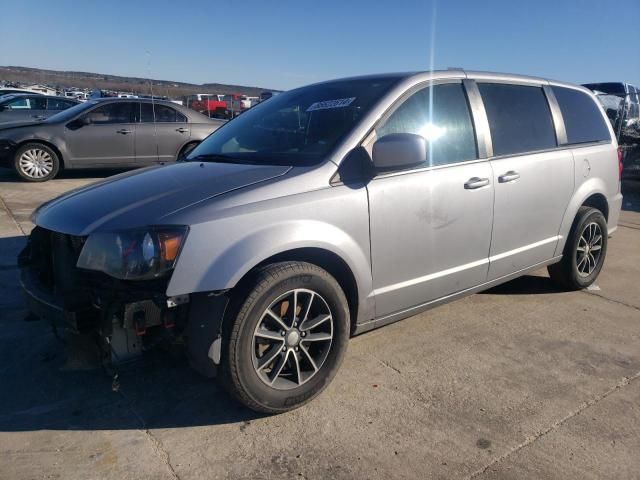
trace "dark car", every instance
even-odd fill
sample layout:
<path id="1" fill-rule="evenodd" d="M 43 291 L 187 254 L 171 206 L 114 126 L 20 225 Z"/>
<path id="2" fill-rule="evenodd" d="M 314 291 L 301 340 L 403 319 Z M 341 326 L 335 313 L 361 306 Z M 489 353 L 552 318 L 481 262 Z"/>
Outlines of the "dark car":
<path id="1" fill-rule="evenodd" d="M 0 99 L 0 125 L 7 122 L 42 120 L 81 103 L 77 100 L 63 97 L 48 96 L 37 94 L 20 94 L 3 95 Z"/>
<path id="2" fill-rule="evenodd" d="M 0 124 L 0 166 L 11 167 L 24 179 L 30 181 L 45 181 L 55 177 L 60 169 L 89 168 L 116 168 L 141 166 L 174 161 L 187 153 L 223 123 L 209 118 L 171 102 L 140 99 L 113 99 L 90 100 L 57 114 L 44 121 Z"/>

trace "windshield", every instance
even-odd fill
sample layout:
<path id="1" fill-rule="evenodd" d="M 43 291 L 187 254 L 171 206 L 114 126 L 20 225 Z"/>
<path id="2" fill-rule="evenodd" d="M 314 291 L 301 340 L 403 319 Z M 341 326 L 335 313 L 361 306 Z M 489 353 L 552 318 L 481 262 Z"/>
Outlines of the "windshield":
<path id="1" fill-rule="evenodd" d="M 319 163 L 345 137 L 372 106 L 398 79 L 393 77 L 384 77 L 330 82 L 301 88 L 283 93 L 245 112 L 216 131 L 191 152 L 187 160 L 194 161 L 208 160 L 299 166 Z"/>
<path id="2" fill-rule="evenodd" d="M 84 103 L 80 103 L 72 107 L 62 111 L 48 118 L 44 123 L 53 123 L 64 122 L 72 119 L 76 116 L 83 111 L 88 109 L 97 104 L 97 102 L 88 102 Z"/>

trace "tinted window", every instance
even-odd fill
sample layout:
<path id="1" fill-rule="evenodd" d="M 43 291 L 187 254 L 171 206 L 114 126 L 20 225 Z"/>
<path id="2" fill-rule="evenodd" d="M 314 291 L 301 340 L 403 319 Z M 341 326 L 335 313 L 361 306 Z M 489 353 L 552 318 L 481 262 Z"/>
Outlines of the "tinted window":
<path id="1" fill-rule="evenodd" d="M 107 124 L 130 123 L 132 122 L 133 103 L 129 102 L 116 102 L 103 105 L 89 112 L 86 117 L 89 122 L 93 124 Z"/>
<path id="2" fill-rule="evenodd" d="M 382 126 L 375 131 L 378 138 L 388 134 L 399 133 L 411 133 L 423 136 L 428 142 L 429 153 L 428 158 L 430 164 L 437 165 L 460 162 L 477 158 L 476 146 L 473 126 L 465 93 L 461 83 L 438 85 L 422 89 L 410 97 L 395 110 Z"/>
<path id="3" fill-rule="evenodd" d="M 153 121 L 153 105 L 150 103 L 141 103 L 140 106 L 140 122 L 145 123 L 152 123 Z"/>
<path id="4" fill-rule="evenodd" d="M 12 110 L 21 110 L 30 109 L 29 99 L 23 97 L 19 97 L 4 103 L 5 108 L 8 108 Z"/>
<path id="5" fill-rule="evenodd" d="M 148 103 L 140 103 L 140 122 L 145 123 L 153 122 L 153 115 L 155 109 L 155 117 L 157 122 L 164 123 L 173 123 L 178 122 L 182 123 L 187 122 L 187 117 L 174 109 L 165 105 Z"/>
<path id="6" fill-rule="evenodd" d="M 47 109 L 50 110 L 64 110 L 76 104 L 76 103 L 65 100 L 59 99 L 48 99 L 47 102 Z"/>
<path id="7" fill-rule="evenodd" d="M 556 146 L 555 132 L 549 107 L 542 88 L 538 87 L 504 84 L 479 83 L 478 85 L 488 118 L 493 147 L 494 156 L 523 153 L 552 148 Z"/>
<path id="8" fill-rule="evenodd" d="M 607 140 L 610 140 L 610 134 L 604 119 L 598 106 L 588 95 L 580 91 L 568 88 L 558 87 L 552 87 L 553 92 L 559 105 L 564 120 L 568 143 L 573 144 Z"/>
<path id="9" fill-rule="evenodd" d="M 11 110 L 45 110 L 46 100 L 43 96 L 42 98 L 36 97 L 24 97 L 20 96 L 8 101 L 4 103 L 4 106 Z"/>

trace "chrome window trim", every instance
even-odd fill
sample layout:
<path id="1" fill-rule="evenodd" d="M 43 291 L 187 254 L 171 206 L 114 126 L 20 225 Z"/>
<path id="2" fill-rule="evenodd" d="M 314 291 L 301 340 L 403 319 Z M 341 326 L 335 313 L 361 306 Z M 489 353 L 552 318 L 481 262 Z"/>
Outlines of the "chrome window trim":
<path id="1" fill-rule="evenodd" d="M 405 170 L 401 170 L 389 172 L 381 172 L 376 174 L 372 179 L 372 181 L 383 178 L 387 178 L 401 175 L 419 173 L 434 170 L 438 170 L 472 164 L 486 162 L 490 160 L 489 158 L 480 158 L 476 159 L 448 164 L 424 166 L 414 168 Z"/>
<path id="2" fill-rule="evenodd" d="M 493 150 L 487 114 L 475 79 L 464 79 L 463 84 L 467 93 L 467 97 L 469 101 L 473 125 L 475 130 L 478 153 L 479 158 L 489 158 L 493 156 Z"/>
<path id="3" fill-rule="evenodd" d="M 551 86 L 547 85 L 543 85 L 543 90 L 547 100 L 551 113 L 555 129 L 557 145 L 559 146 L 568 144 L 565 124 L 561 110 Z"/>

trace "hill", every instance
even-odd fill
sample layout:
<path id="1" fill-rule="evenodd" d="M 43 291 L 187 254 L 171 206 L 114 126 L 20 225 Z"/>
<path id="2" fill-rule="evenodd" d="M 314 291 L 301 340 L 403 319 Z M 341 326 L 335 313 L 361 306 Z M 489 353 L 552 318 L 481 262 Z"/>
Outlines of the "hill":
<path id="1" fill-rule="evenodd" d="M 199 84 L 123 76 L 85 72 L 47 70 L 35 68 L 15 66 L 0 66 L 0 81 L 28 84 L 34 83 L 54 86 L 60 88 L 76 87 L 82 89 L 100 89 L 131 92 L 137 94 L 149 94 L 152 85 L 154 95 L 165 95 L 172 98 L 177 98 L 185 95 L 199 93 L 216 93 L 220 94 L 237 93 L 252 96 L 258 96 L 261 92 L 269 89 L 247 86 L 213 83 Z"/>

